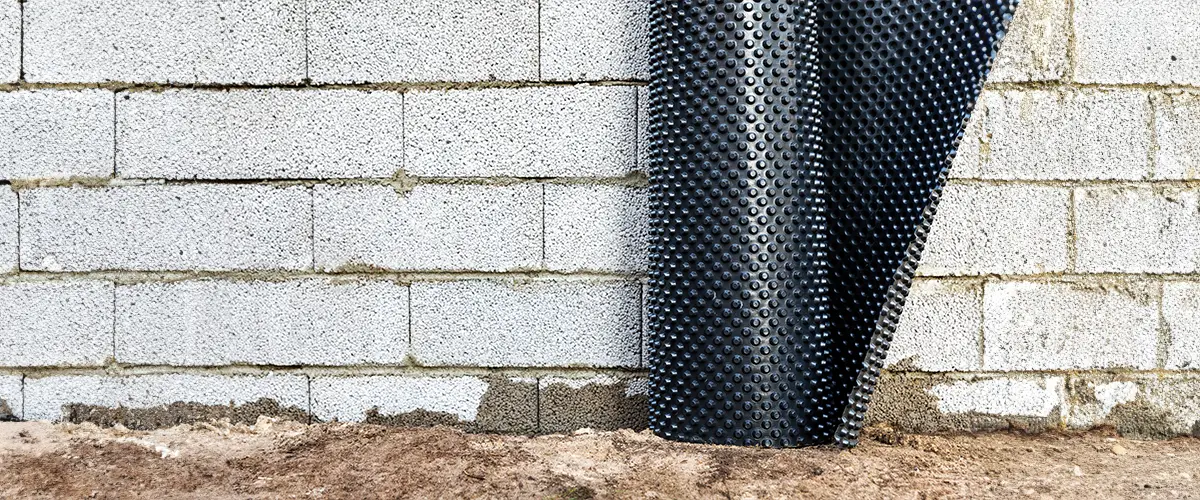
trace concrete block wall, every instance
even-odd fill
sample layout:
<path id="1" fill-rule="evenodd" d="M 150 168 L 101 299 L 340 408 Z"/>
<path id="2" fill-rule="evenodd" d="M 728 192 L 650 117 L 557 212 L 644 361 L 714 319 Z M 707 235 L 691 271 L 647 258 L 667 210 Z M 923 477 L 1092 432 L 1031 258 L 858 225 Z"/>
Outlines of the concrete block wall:
<path id="1" fill-rule="evenodd" d="M 644 319 L 647 0 L 245 0 L 234 4 L 185 0 L 0 0 L 0 185 L 0 380 L 0 417 L 98 422 L 151 427 L 207 418 L 250 420 L 263 413 L 302 419 L 450 425 L 501 432 L 560 432 L 582 427 L 645 427 Z M 1160 436 L 1200 431 L 1200 114 L 1200 7 L 1187 0 L 1023 0 L 957 158 L 870 420 L 915 430 L 1115 426 L 1132 434 Z"/>

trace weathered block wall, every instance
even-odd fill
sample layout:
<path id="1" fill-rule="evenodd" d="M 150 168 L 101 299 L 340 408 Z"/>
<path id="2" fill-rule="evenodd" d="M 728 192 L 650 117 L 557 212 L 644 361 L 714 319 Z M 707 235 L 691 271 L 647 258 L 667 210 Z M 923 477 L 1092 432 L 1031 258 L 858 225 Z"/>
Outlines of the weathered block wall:
<path id="1" fill-rule="evenodd" d="M 646 268 L 644 85 L 647 77 L 647 0 L 141 0 L 0 0 L 0 184 L 0 346 L 0 415 L 154 426 L 216 416 L 247 420 L 262 412 L 304 419 L 455 424 L 478 430 L 529 432 L 645 425 L 643 286 Z M 1200 5 L 1188 0 L 1024 0 L 961 149 L 871 420 L 918 430 L 1084 427 L 1106 423 L 1144 436 L 1194 432 L 1200 424 L 1200 80 Z"/>

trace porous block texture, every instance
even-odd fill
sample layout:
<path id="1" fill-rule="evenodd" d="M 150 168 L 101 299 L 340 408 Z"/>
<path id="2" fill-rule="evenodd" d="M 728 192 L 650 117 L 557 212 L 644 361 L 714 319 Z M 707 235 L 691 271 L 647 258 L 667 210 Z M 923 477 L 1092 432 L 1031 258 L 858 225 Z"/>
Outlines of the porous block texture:
<path id="1" fill-rule="evenodd" d="M 113 284 L 106 281 L 59 281 L 17 282 L 0 284 L 0 350 L 0 366 L 13 367 L 85 366 L 101 366 L 112 356 Z"/>
<path id="2" fill-rule="evenodd" d="M 1078 271 L 1095 273 L 1123 272 L 1128 273 L 1195 273 L 1200 267 L 1200 190 L 1168 187 L 1159 189 L 1146 187 L 1142 188 L 1082 188 L 1075 191 Z"/>
<path id="3" fill-rule="evenodd" d="M 116 291 L 116 358 L 121 363 L 182 366 L 214 366 L 234 364 L 273 365 L 277 366 L 318 365 L 404 364 L 408 349 L 408 287 L 388 281 L 305 279 L 274 282 L 201 280 L 119 286 Z"/>
<path id="4" fill-rule="evenodd" d="M 414 354 L 419 364 L 429 366 L 481 366 L 488 367 L 521 366 L 564 367 L 573 366 L 614 367 L 636 367 L 639 363 L 641 288 L 639 283 L 627 281 L 541 280 L 464 280 L 443 282 L 412 283 L 412 337 Z"/>
<path id="5" fill-rule="evenodd" d="M 311 268 L 311 190 L 304 186 L 294 186 L 189 184 L 185 185 L 152 185 L 102 188 L 53 188 L 28 190 L 21 194 L 21 269 L 39 271 L 160 270 L 214 271 L 223 270 L 305 269 Z"/>
<path id="6" fill-rule="evenodd" d="M 16 271 L 18 267 L 18 244 L 19 240 L 18 225 L 18 195 L 11 190 L 0 188 L 0 275 Z"/>
<path id="7" fill-rule="evenodd" d="M 1200 39 L 1195 28 L 1200 24 L 1200 3 L 1190 0 L 1075 0 L 1074 13 L 1076 80 L 1083 83 L 1118 84 L 1150 83 L 1195 85 L 1200 84 Z"/>
<path id="8" fill-rule="evenodd" d="M 540 419 L 542 432 L 571 432 L 583 428 L 607 430 L 625 429 L 642 430 L 648 426 L 647 380 L 642 378 L 603 376 L 581 378 L 547 377 L 540 380 Z"/>
<path id="9" fill-rule="evenodd" d="M 541 4 L 542 39 L 541 44 L 541 78 L 547 80 L 648 80 L 650 76 L 650 0 L 543 0 Z"/>
<path id="10" fill-rule="evenodd" d="M 22 383 L 22 377 L 18 375 L 9 375 L 0 375 L 0 421 L 18 419 L 22 418 L 23 410 Z"/>
<path id="11" fill-rule="evenodd" d="M 18 0 L 5 0 L 0 3 L 0 83 L 9 83 L 16 82 L 20 76 L 21 19 L 20 4 Z"/>
<path id="12" fill-rule="evenodd" d="M 476 431 L 499 432 L 535 432 L 537 423 L 537 380 L 494 376 L 481 377 L 473 376 L 440 377 L 376 375 L 372 376 L 316 377 L 312 383 L 313 415 L 316 419 L 403 426 L 449 425 Z"/>
<path id="13" fill-rule="evenodd" d="M 1069 13 L 1068 0 L 1022 0 L 1011 23 L 988 77 L 989 82 L 1027 82 L 1059 80 L 1063 78 L 1069 65 L 1067 57 L 1069 33 L 1067 28 Z"/>
<path id="14" fill-rule="evenodd" d="M 911 289 L 887 359 L 887 367 L 893 370 L 914 370 L 935 372 L 956 371 L 969 371 L 979 368 L 982 321 L 982 284 L 976 281 L 954 280 L 922 280 L 915 281 Z"/>
<path id="15" fill-rule="evenodd" d="M 305 24 L 302 0 L 241 0 L 234 2 L 167 0 L 114 1 L 108 0 L 29 0 L 24 5 L 24 67 L 26 80 L 33 82 L 125 82 L 259 84 L 301 82 L 305 76 Z"/>
<path id="16" fill-rule="evenodd" d="M 649 240 L 648 194 L 644 188 L 613 186 L 546 184 L 545 189 L 545 240 L 546 268 L 558 271 L 590 270 L 624 272 L 646 271 Z"/>
<path id="17" fill-rule="evenodd" d="M 1155 179 L 1200 180 L 1200 93 L 1190 92 L 1173 93 L 1157 95 L 1154 102 L 1155 112 L 1155 129 L 1157 149 L 1155 149 Z"/>
<path id="18" fill-rule="evenodd" d="M 1169 281 L 1164 284 L 1163 295 L 1163 317 L 1167 334 L 1170 341 L 1166 363 L 1168 369 L 1193 370 L 1200 368 L 1200 282 Z"/>
<path id="19" fill-rule="evenodd" d="M 0 92 L 0 137 L 4 138 L 0 143 L 0 179 L 32 179 L 78 177 L 107 177 L 113 173 L 113 92 L 95 89 L 75 90 L 44 89 Z"/>
<path id="20" fill-rule="evenodd" d="M 183 179 L 359 178 L 390 178 L 402 165 L 403 95 L 395 91 L 253 89 L 224 91 L 182 90 L 122 93 L 117 99 L 117 171 L 121 177 Z"/>

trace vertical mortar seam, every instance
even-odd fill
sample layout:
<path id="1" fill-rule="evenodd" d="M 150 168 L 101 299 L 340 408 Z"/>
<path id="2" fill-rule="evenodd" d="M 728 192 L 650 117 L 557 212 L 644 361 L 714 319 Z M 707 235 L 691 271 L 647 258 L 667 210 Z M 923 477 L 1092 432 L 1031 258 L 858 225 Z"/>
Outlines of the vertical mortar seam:
<path id="1" fill-rule="evenodd" d="M 1156 367 L 1160 369 L 1166 369 L 1169 358 L 1172 340 L 1172 333 L 1166 321 L 1165 316 L 1164 304 L 1165 300 L 1165 280 L 1159 279 L 1158 282 L 1159 288 L 1157 308 L 1159 328 L 1158 329 L 1158 343 L 1156 355 Z"/>
<path id="2" fill-rule="evenodd" d="M 25 44 L 25 27 L 26 23 L 25 14 L 25 0 L 18 0 L 18 7 L 19 28 L 18 39 L 18 76 L 17 80 L 18 84 L 25 82 L 25 53 L 26 49 Z"/>
<path id="3" fill-rule="evenodd" d="M 308 0 L 302 0 L 302 41 L 304 48 L 303 77 L 303 81 L 306 85 L 311 83 L 310 70 L 309 26 L 309 15 Z"/>
<path id="4" fill-rule="evenodd" d="M 310 271 L 315 272 L 317 271 L 315 263 L 316 259 L 315 248 L 315 221 L 316 217 L 315 210 L 315 192 L 316 186 L 314 185 L 308 188 L 310 199 L 309 227 L 310 233 Z"/>
<path id="5" fill-rule="evenodd" d="M 19 417 L 21 420 L 25 420 L 26 393 L 26 376 L 23 372 L 20 377 L 20 384 L 19 393 L 21 400 L 20 414 Z"/>
<path id="6" fill-rule="evenodd" d="M 979 297 L 979 302 L 980 308 L 978 317 L 980 322 L 977 334 L 977 345 L 978 353 L 977 366 L 980 371 L 984 369 L 986 350 L 986 332 L 985 328 L 986 318 L 986 307 L 985 303 L 986 297 L 986 290 L 988 279 L 986 277 L 980 282 Z"/>
<path id="7" fill-rule="evenodd" d="M 542 409 L 541 382 L 542 378 L 540 376 L 534 378 L 535 396 L 535 426 L 534 430 L 535 434 L 540 434 L 542 431 Z"/>
<path id="8" fill-rule="evenodd" d="M 540 216 L 541 220 L 541 267 L 544 269 L 548 269 L 547 249 L 547 212 L 546 208 L 547 200 L 545 183 L 541 183 L 541 212 Z"/>
<path id="9" fill-rule="evenodd" d="M 542 81 L 542 69 L 543 47 L 542 40 L 543 36 L 542 19 L 542 1 L 538 0 L 536 7 L 536 75 L 538 81 Z"/>
<path id="10" fill-rule="evenodd" d="M 1067 18 L 1066 22 L 1067 34 L 1067 45 L 1066 49 L 1067 63 L 1066 74 L 1063 80 L 1067 83 L 1075 82 L 1077 70 L 1077 57 L 1075 19 L 1076 8 L 1075 4 L 1075 0 L 1067 0 Z"/>
<path id="11" fill-rule="evenodd" d="M 411 357 L 414 351 L 413 342 L 413 301 L 412 282 L 407 287 L 407 352 Z"/>
<path id="12" fill-rule="evenodd" d="M 118 175 L 118 166 L 117 162 L 118 152 L 118 116 L 117 111 L 119 91 L 114 91 L 112 97 L 112 122 L 113 126 L 112 135 L 112 177 L 116 178 Z"/>
<path id="13" fill-rule="evenodd" d="M 21 190 L 14 190 L 16 201 L 16 252 L 15 273 L 20 274 L 22 267 L 22 230 Z"/>
<path id="14" fill-rule="evenodd" d="M 1147 156 L 1147 165 L 1148 171 L 1145 180 L 1151 181 L 1157 177 L 1157 156 L 1159 148 L 1157 129 L 1157 106 L 1155 100 L 1155 92 L 1152 91 L 1147 93 L 1148 107 L 1149 111 L 1147 121 L 1149 138 L 1149 142 Z M 1167 99 L 1170 98 L 1165 94 L 1157 94 Z"/>
<path id="15" fill-rule="evenodd" d="M 1077 267 L 1078 253 L 1078 239 L 1076 223 L 1077 210 L 1076 207 L 1076 192 L 1078 188 L 1073 187 L 1068 189 L 1067 212 L 1067 273 L 1074 273 Z"/>
<path id="16" fill-rule="evenodd" d="M 112 359 L 115 364 L 117 357 L 117 327 L 118 317 L 117 312 L 118 308 L 117 299 L 117 283 L 114 281 L 109 281 L 112 285 L 112 318 L 111 337 Z"/>
<path id="17" fill-rule="evenodd" d="M 306 393 L 307 399 L 308 424 L 313 424 L 315 419 L 312 401 L 312 376 L 308 374 L 305 374 L 307 394 Z"/>

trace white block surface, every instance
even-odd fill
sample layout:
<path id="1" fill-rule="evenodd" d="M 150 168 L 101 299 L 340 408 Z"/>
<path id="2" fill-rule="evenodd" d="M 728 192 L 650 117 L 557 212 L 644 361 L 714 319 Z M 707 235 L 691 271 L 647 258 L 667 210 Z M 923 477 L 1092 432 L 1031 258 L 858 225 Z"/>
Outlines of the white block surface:
<path id="1" fill-rule="evenodd" d="M 938 372 L 951 371 L 969 371 L 979 368 L 979 347 L 982 324 L 982 284 L 975 282 L 932 280 L 922 279 L 914 282 L 907 299 L 906 305 L 887 357 L 887 367 L 895 369 L 898 365 L 910 370 Z"/>
<path id="2" fill-rule="evenodd" d="M 1170 342 L 1166 364 L 1168 369 L 1196 370 L 1200 367 L 1200 282 L 1185 282 L 1169 281 L 1164 284 L 1163 297 L 1163 317 Z"/>
<path id="3" fill-rule="evenodd" d="M 113 171 L 113 92 L 99 89 L 63 90 L 46 89 L 0 92 L 0 171 L 0 179 L 84 177 L 109 177 Z"/>
<path id="4" fill-rule="evenodd" d="M 649 227 L 648 222 L 648 195 L 645 189 L 620 186 L 546 184 L 545 215 L 546 265 L 550 270 L 567 271 L 591 270 L 602 271 L 645 271 L 648 264 Z"/>
<path id="5" fill-rule="evenodd" d="M 0 352 L 0 366 L 15 367 L 63 366 L 99 366 L 112 356 L 113 284 L 105 281 L 46 281 L 42 282 L 20 282 L 0 284 Z"/>
<path id="6" fill-rule="evenodd" d="M 935 386 L 927 391 L 937 399 L 938 409 L 944 413 L 953 414 L 976 413 L 989 415 L 1044 418 L 1052 416 L 1066 404 L 1064 381 L 1063 377 L 1030 377 L 1026 378 L 984 378 L 967 381 L 963 380 Z"/>
<path id="7" fill-rule="evenodd" d="M 1082 272 L 1094 273 L 1115 272 L 1140 273 L 1192 273 L 1200 269 L 1200 190 L 1169 188 L 1162 189 L 1142 188 L 1082 188 L 1076 190 L 1077 269 Z"/>
<path id="8" fill-rule="evenodd" d="M 1085 83 L 1129 84 L 1146 83 L 1200 85 L 1200 39 L 1195 28 L 1200 24 L 1200 3 L 1190 0 L 1075 0 L 1074 11 L 1076 70 L 1076 80 Z"/>
<path id="9" fill-rule="evenodd" d="M 1186 92 L 1184 93 L 1160 94 L 1155 96 L 1155 122 L 1156 143 L 1158 147 L 1155 151 L 1155 179 L 1200 180 L 1200 93 Z"/>
<path id="10" fill-rule="evenodd" d="M 650 75 L 649 61 L 650 37 L 650 0 L 543 0 L 541 4 L 542 27 L 541 58 L 542 80 L 648 80 Z"/>
<path id="11" fill-rule="evenodd" d="M 484 395 L 490 385 L 480 378 L 467 376 L 457 377 L 359 376 L 353 377 L 315 377 L 312 382 L 313 415 L 319 419 L 346 422 L 359 422 L 364 420 L 368 411 L 375 409 L 382 415 L 394 415 L 420 410 L 453 414 L 462 422 L 471 422 L 475 420 Z"/>

